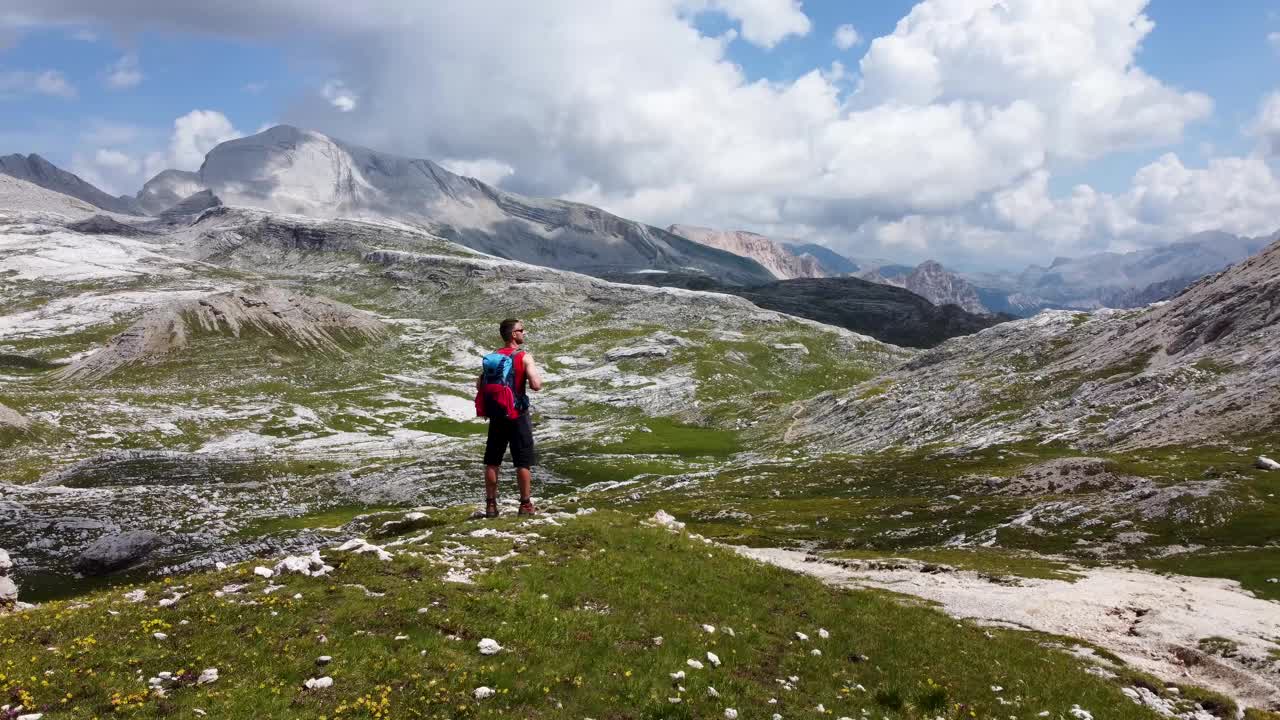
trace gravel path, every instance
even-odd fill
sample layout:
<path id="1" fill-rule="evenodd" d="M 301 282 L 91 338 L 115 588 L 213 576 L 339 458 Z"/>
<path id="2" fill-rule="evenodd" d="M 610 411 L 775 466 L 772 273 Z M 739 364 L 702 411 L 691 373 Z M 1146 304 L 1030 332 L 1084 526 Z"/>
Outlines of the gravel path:
<path id="1" fill-rule="evenodd" d="M 889 570 L 848 567 L 797 551 L 738 547 L 739 554 L 812 576 L 834 586 L 884 589 L 936 601 L 952 616 L 1080 638 L 1110 651 L 1133 666 L 1170 682 L 1198 685 L 1229 695 L 1244 707 L 1280 708 L 1280 663 L 1269 655 L 1280 647 L 1280 604 L 1254 597 L 1229 580 L 1157 574 L 1117 568 L 1082 570 L 1077 581 L 1025 579 L 1016 585 L 997 584 L 968 571 L 927 573 L 912 569 Z M 1199 639 L 1220 636 L 1238 643 L 1239 652 L 1229 659 L 1208 655 L 1197 649 Z"/>

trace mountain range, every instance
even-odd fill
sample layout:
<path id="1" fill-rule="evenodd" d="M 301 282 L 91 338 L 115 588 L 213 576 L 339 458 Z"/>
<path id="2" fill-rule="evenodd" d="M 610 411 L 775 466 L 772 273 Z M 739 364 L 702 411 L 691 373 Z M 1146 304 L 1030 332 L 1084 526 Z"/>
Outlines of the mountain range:
<path id="1" fill-rule="evenodd" d="M 213 194 L 183 205 L 179 213 L 220 203 L 319 217 L 389 218 L 402 221 L 493 256 L 616 278 L 638 271 L 703 272 L 717 284 L 754 288 L 777 280 L 853 276 L 906 289 L 939 306 L 953 304 L 970 313 L 1003 313 L 1025 317 L 1044 309 L 1084 309 L 1138 306 L 1171 296 L 1196 280 L 1246 258 L 1276 238 L 1245 238 L 1222 232 L 1199 233 L 1161 247 L 1121 254 L 1104 253 L 1075 258 L 1059 258 L 1047 267 L 1033 265 L 1020 272 L 958 273 L 930 260 L 913 267 L 884 260 L 846 257 L 820 245 L 779 242 L 756 233 L 677 225 L 662 229 L 619 217 L 589 205 L 509 193 L 452 172 L 430 160 L 406 158 L 353 145 L 318 133 L 284 125 L 215 146 L 197 172 L 166 170 L 149 180 L 135 196 L 112 196 L 35 154 L 0 156 L 0 172 L 120 215 L 159 215 L 203 190 Z"/>

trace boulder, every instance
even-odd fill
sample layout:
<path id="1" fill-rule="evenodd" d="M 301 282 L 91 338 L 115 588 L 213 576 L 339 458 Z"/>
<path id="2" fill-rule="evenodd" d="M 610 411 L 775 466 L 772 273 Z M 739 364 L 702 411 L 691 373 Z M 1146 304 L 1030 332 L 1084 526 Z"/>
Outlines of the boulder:
<path id="1" fill-rule="evenodd" d="M 0 405 L 0 429 L 6 429 L 27 430 L 29 427 L 29 421 L 23 416 L 17 412 L 1 404 Z"/>
<path id="2" fill-rule="evenodd" d="M 152 532 L 140 530 L 101 537 L 84 550 L 76 563 L 77 569 L 87 575 L 100 575 L 135 564 L 144 558 L 161 543 L 159 536 Z"/>
<path id="3" fill-rule="evenodd" d="M 668 347 L 660 345 L 643 345 L 639 346 L 622 348 L 615 348 L 606 352 L 605 357 L 606 361 L 611 362 L 626 359 L 650 357 L 666 357 L 669 353 Z"/>
<path id="4" fill-rule="evenodd" d="M 1255 466 L 1260 469 L 1269 470 L 1280 470 L 1280 463 L 1265 456 L 1259 456 L 1255 462 Z"/>
<path id="5" fill-rule="evenodd" d="M 18 589 L 13 579 L 9 577 L 13 564 L 6 550 L 0 549 L 0 613 L 9 610 L 17 605 Z"/>

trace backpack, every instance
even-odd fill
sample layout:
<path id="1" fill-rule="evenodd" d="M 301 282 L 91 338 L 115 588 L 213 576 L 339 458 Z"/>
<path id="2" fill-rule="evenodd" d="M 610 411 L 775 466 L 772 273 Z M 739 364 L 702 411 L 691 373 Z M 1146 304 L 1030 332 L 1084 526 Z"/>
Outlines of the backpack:
<path id="1" fill-rule="evenodd" d="M 477 417 L 505 417 L 510 420 L 516 419 L 528 403 L 527 398 L 516 386 L 516 362 L 523 360 L 523 351 L 509 353 L 495 352 L 485 355 L 482 360 L 481 377 L 481 385 L 475 401 Z"/>

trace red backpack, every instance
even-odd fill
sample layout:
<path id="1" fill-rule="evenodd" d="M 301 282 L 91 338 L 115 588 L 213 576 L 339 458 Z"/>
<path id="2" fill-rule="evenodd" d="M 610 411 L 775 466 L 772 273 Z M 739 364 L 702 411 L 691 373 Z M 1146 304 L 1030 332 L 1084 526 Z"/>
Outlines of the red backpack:
<path id="1" fill-rule="evenodd" d="M 528 397 L 522 392 L 523 370 L 522 364 L 524 352 L 506 348 L 485 355 L 482 360 L 481 383 L 475 399 L 477 417 L 505 417 L 513 421 L 519 416 L 520 412 L 528 407 Z"/>

